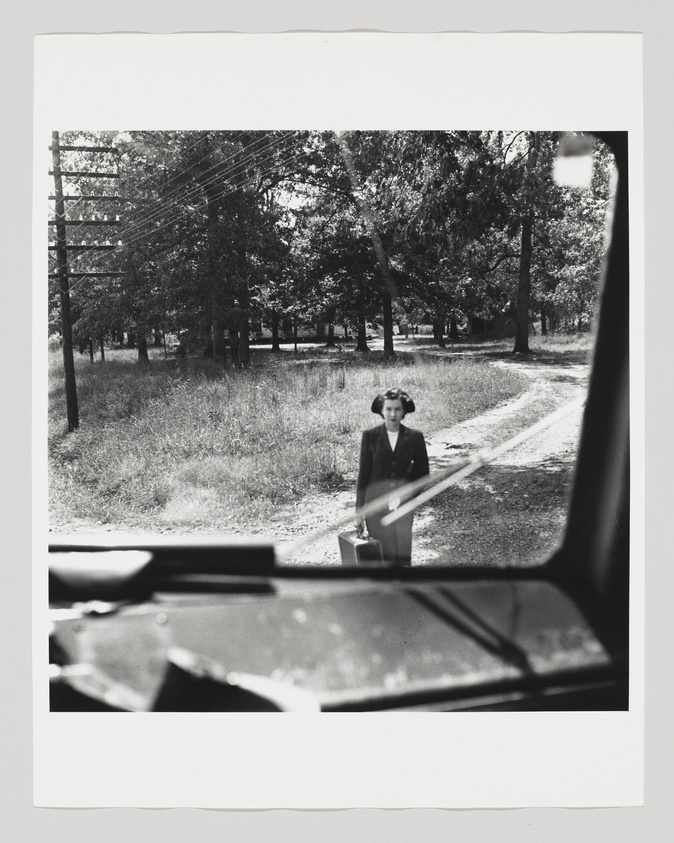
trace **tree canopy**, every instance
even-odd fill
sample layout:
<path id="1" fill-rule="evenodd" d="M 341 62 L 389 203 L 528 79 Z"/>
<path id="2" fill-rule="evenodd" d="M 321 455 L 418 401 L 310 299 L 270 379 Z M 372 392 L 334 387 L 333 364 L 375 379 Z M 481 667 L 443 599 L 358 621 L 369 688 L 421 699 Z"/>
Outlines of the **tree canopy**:
<path id="1" fill-rule="evenodd" d="M 170 334 L 185 348 L 237 367 L 250 364 L 249 339 L 264 328 L 272 333 L 276 348 L 281 335 L 291 336 L 298 326 L 312 326 L 330 340 L 334 324 L 356 331 L 361 349 L 366 350 L 366 325 L 383 326 L 386 350 L 393 354 L 393 326 L 433 324 L 438 341 L 481 329 L 514 336 L 516 350 L 525 351 L 532 323 L 542 330 L 588 330 L 594 311 L 612 183 L 612 157 L 600 142 L 594 142 L 592 183 L 586 191 L 556 185 L 551 175 L 558 134 L 526 131 L 354 131 L 342 133 L 298 131 L 61 132 L 74 343 L 118 341 L 141 346 Z M 59 328 L 58 287 L 50 284 L 50 331 Z"/>

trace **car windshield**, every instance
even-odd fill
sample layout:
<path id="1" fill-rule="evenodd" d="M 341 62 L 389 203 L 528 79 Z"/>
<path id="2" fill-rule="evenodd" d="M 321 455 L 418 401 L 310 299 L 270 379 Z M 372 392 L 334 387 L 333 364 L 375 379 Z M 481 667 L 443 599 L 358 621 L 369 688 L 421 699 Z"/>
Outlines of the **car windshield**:
<path id="1" fill-rule="evenodd" d="M 243 537 L 271 541 L 282 565 L 339 567 L 368 534 L 383 546 L 376 559 L 406 566 L 535 566 L 549 558 L 563 539 L 592 354 L 596 314 L 615 183 L 614 157 L 606 145 L 591 136 L 553 131 L 164 131 L 55 131 L 49 151 L 49 435 L 50 529 L 53 537 L 207 538 L 227 542 Z"/>

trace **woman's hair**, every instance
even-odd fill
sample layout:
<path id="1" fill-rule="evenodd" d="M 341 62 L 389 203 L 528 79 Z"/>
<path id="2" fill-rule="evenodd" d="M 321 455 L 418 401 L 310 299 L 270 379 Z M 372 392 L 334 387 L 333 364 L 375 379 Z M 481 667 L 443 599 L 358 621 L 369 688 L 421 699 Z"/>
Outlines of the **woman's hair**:
<path id="1" fill-rule="evenodd" d="M 371 409 L 373 413 L 383 416 L 383 407 L 385 400 L 400 400 L 403 408 L 403 415 L 415 412 L 415 404 L 408 394 L 403 390 L 396 388 L 391 388 L 384 393 L 376 396 L 372 404 Z"/>

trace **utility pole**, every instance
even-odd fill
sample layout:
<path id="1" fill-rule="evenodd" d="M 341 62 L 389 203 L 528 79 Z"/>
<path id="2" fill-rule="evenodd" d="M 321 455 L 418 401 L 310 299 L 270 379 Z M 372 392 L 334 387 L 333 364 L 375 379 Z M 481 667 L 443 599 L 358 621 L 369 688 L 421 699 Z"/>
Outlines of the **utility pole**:
<path id="1" fill-rule="evenodd" d="M 53 131 L 51 147 L 54 183 L 54 195 L 49 198 L 55 202 L 54 218 L 48 222 L 55 229 L 55 242 L 47 247 L 56 259 L 56 271 L 48 273 L 50 278 L 57 278 L 59 285 L 63 357 L 64 361 L 67 421 L 69 432 L 74 432 L 79 426 L 79 415 L 74 363 L 70 298 L 70 278 L 78 279 L 123 276 L 124 272 L 69 272 L 68 252 L 113 252 L 119 247 L 108 243 L 103 245 L 98 242 L 76 244 L 68 242 L 68 224 L 76 229 L 86 226 L 119 226 L 119 215 L 109 221 L 106 216 L 102 219 L 80 220 L 76 222 L 66 219 L 66 201 L 121 201 L 121 197 L 116 195 L 100 195 L 100 189 L 94 195 L 86 192 L 78 196 L 64 194 L 63 179 L 71 177 L 90 179 L 119 179 L 118 172 L 107 170 L 74 170 L 62 168 L 61 151 L 83 152 L 88 155 L 118 152 L 115 147 L 80 145 L 61 145 L 59 131 Z M 89 338 L 90 355 L 93 362 L 93 339 Z M 103 359 L 103 338 L 99 337 Z"/>
<path id="2" fill-rule="evenodd" d="M 55 130 L 52 134 L 52 158 L 55 189 L 55 215 L 57 271 L 59 283 L 63 356 L 65 375 L 65 387 L 68 430 L 73 433 L 79 426 L 79 417 L 73 354 L 72 331 L 66 238 L 66 222 L 60 158 L 59 133 Z"/>

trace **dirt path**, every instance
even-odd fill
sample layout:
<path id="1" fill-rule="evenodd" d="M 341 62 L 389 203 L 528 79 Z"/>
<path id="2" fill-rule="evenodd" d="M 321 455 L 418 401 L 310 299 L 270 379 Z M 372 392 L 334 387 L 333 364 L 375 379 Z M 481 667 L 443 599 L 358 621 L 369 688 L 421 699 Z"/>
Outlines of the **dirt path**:
<path id="1" fill-rule="evenodd" d="M 576 453 L 581 414 L 578 410 L 539 435 L 523 443 L 488 466 L 440 495 L 420 509 L 415 518 L 413 564 L 475 564 L 484 563 L 530 565 L 543 560 L 557 545 L 564 521 L 572 468 Z M 587 388 L 588 365 L 550 365 L 535 361 L 494 360 L 490 365 L 515 368 L 530 379 L 530 387 L 518 397 L 484 414 L 427 436 L 431 473 L 462 461 L 477 450 L 496 446 L 544 416 L 583 395 Z M 350 491 L 319 495 L 297 506 L 288 520 L 274 528 L 276 542 L 292 541 L 309 535 L 344 517 L 349 517 L 354 505 L 354 493 Z M 340 565 L 335 531 L 319 539 L 309 548 L 295 555 L 289 564 Z"/>

